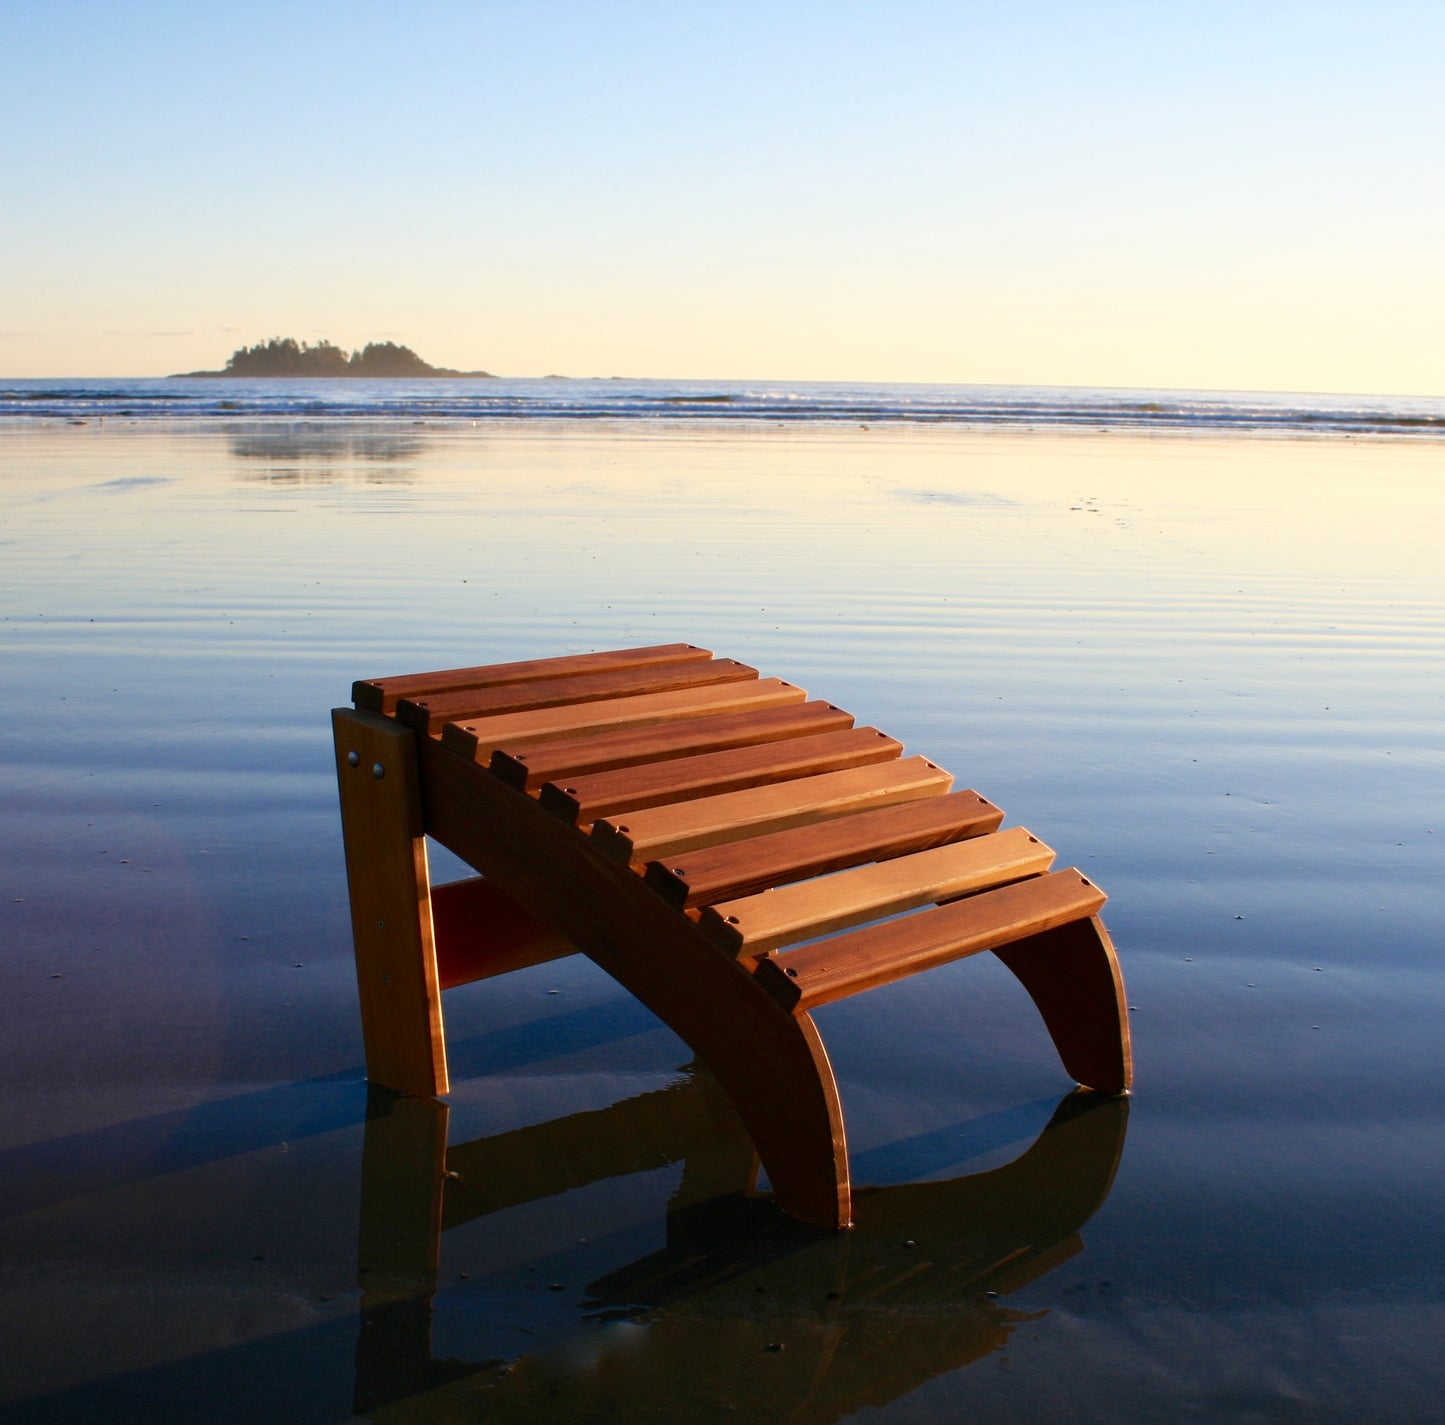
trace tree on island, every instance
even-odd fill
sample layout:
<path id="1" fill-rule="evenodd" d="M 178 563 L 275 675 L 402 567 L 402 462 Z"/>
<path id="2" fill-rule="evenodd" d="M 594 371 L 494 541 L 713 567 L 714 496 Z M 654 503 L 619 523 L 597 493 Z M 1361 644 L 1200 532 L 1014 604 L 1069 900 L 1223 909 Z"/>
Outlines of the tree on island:
<path id="1" fill-rule="evenodd" d="M 349 354 L 325 338 L 313 344 L 275 336 L 268 341 L 234 351 L 222 370 L 184 373 L 190 376 L 217 376 L 251 378 L 289 377 L 326 378 L 486 377 L 492 374 L 484 371 L 465 372 L 431 366 L 408 347 L 389 342 L 371 343 Z"/>

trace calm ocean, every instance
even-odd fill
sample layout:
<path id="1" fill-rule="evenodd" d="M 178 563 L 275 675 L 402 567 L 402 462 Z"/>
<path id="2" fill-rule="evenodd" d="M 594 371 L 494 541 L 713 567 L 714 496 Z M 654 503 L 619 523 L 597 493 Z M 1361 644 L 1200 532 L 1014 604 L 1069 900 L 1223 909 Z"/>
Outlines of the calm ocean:
<path id="1" fill-rule="evenodd" d="M 1434 1425 L 1445 1397 L 1445 1113 L 1439 1088 L 1445 1000 L 1445 585 L 1445 401 L 962 388 L 451 380 L 418 383 L 8 382 L 0 395 L 0 1219 L 0 1425 L 682 1422 L 1063 1425 Z M 726 1103 L 680 1041 L 589 960 L 575 956 L 448 992 L 449 1102 L 367 1095 L 328 714 L 358 678 L 675 641 L 696 643 L 802 685 L 944 765 L 1102 886 L 1128 989 L 1138 1077 L 1132 1098 L 1079 1103 L 1029 999 L 993 955 L 965 959 L 817 1011 L 842 1094 L 860 1206 L 853 1233 L 798 1233 L 747 1192 L 752 1153 Z"/>

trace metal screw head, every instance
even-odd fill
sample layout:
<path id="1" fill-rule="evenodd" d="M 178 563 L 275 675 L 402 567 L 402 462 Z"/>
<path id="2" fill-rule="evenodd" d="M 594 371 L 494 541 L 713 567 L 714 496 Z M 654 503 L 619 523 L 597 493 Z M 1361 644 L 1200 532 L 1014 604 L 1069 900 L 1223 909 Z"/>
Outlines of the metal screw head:
<path id="1" fill-rule="evenodd" d="M 385 768 L 379 761 L 372 766 L 372 775 L 379 780 L 385 777 Z"/>
<path id="2" fill-rule="evenodd" d="M 348 765 L 354 768 L 358 766 L 360 762 L 360 757 L 359 752 L 353 749 L 348 752 L 346 758 Z"/>

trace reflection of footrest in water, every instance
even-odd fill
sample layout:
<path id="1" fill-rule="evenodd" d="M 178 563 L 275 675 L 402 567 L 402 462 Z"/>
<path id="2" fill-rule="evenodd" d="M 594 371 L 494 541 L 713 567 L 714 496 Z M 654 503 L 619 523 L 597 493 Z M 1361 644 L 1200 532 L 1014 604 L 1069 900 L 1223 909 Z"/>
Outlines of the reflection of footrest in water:
<path id="1" fill-rule="evenodd" d="M 736 1420 L 838 1421 L 886 1404 L 991 1353 L 1006 1350 L 1017 1324 L 1034 1318 L 1004 1300 L 1070 1260 L 1083 1248 L 1082 1230 L 1106 1198 L 1124 1147 L 1129 1101 L 1076 1091 L 1064 1097 L 1039 1137 L 1013 1160 L 979 1173 L 858 1191 L 853 1234 L 803 1233 L 747 1192 L 757 1160 L 712 1076 L 701 1070 L 633 1098 L 462 1143 L 449 1142 L 446 1103 L 372 1091 L 366 1127 L 361 1190 L 361 1327 L 353 1410 L 369 1419 L 386 1405 L 426 1394 L 427 1418 L 633 1421 L 666 1418 L 711 1419 L 720 1404 Z M 592 1224 L 606 1243 L 607 1274 L 596 1278 L 597 1245 L 575 1242 L 577 1196 L 589 1187 L 671 1165 L 672 1170 Z M 950 1151 L 996 1151 L 1019 1133 L 1017 1108 L 985 1117 L 950 1135 Z M 636 1234 L 610 1234 L 605 1222 L 632 1227 L 666 1196 L 639 1259 L 616 1256 Z M 569 1295 L 511 1287 L 540 1265 Z M 447 1251 L 466 1272 L 439 1275 L 443 1235 L 466 1225 L 469 1231 Z M 581 1313 L 572 1341 L 558 1347 L 558 1308 Z M 514 1218 L 486 1219 L 529 1204 L 525 1239 L 518 1241 Z M 447 1318 L 445 1346 L 433 1348 L 434 1306 Z M 622 1322 L 646 1322 L 645 1340 L 636 1334 L 606 1335 Z"/>
<path id="2" fill-rule="evenodd" d="M 1035 1000 L 1069 1073 L 1101 1094 L 1126 1092 L 1132 1070 L 1118 961 L 1098 914 L 1106 897 L 1076 870 L 1050 872 L 1054 854 L 1023 829 L 998 830 L 1003 813 L 929 761 L 793 685 L 690 645 L 678 644 L 357 682 L 353 709 L 333 713 L 368 1074 L 374 1082 L 424 1096 L 448 1090 L 440 990 L 580 950 L 614 976 L 686 1041 L 720 1079 L 748 1127 L 780 1204 L 804 1220 L 836 1228 L 851 1221 L 845 1129 L 833 1074 L 809 1011 L 814 1007 L 986 949 L 1001 957 Z M 431 887 L 424 836 L 430 835 L 487 878 Z"/>

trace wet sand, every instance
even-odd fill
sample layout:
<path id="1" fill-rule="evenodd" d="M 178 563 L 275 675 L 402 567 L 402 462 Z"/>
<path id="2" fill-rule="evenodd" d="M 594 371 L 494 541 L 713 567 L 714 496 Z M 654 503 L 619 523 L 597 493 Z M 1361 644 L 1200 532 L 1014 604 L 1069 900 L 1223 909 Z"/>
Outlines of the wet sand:
<path id="1" fill-rule="evenodd" d="M 0 1421 L 700 1420 L 1423 1421 L 1438 1418 L 1444 1253 L 1439 1230 L 1442 838 L 1441 447 L 1387 442 L 749 428 L 292 426 L 31 427 L 0 435 L 0 632 L 8 710 L 0 735 L 0 1075 Z M 327 716 L 357 677 L 685 638 L 800 681 L 936 758 L 1102 884 L 1133 1004 L 1138 1088 L 1127 1105 L 1080 1105 L 1022 991 L 985 956 L 820 1011 L 848 1111 L 856 1178 L 877 1185 L 853 1234 L 819 1240 L 746 1196 L 748 1145 L 687 1049 L 596 969 L 576 957 L 454 992 L 447 1005 L 455 1089 L 446 1107 L 370 1097 L 363 1079 Z M 433 1193 L 440 1152 L 459 1177 Z"/>

